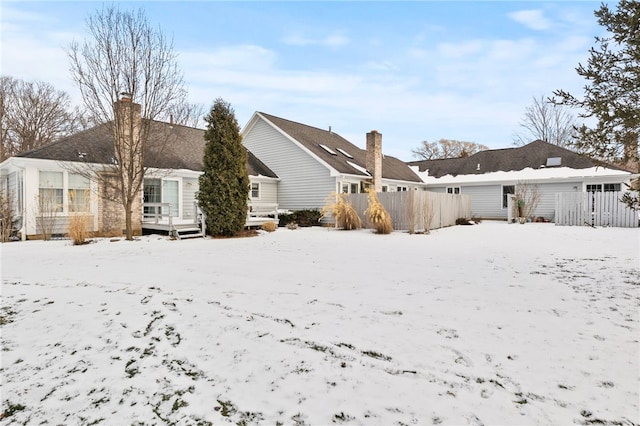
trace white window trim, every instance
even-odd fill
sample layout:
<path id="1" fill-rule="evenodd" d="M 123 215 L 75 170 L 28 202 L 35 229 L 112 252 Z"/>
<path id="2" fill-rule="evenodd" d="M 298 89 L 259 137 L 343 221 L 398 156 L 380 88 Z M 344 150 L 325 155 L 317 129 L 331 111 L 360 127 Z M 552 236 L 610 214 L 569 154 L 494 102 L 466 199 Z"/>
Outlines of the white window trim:
<path id="1" fill-rule="evenodd" d="M 182 191 L 182 179 L 178 177 L 174 178 L 164 178 L 160 180 L 162 180 L 161 189 L 161 202 L 163 203 L 167 202 L 164 199 L 164 186 L 165 182 L 172 181 L 177 182 L 178 196 L 178 203 L 177 216 L 174 216 L 174 218 L 182 218 L 182 200 L 183 196 Z"/>
<path id="2" fill-rule="evenodd" d="M 505 204 L 505 195 L 515 195 L 515 193 L 516 185 L 501 185 L 500 201 L 500 205 L 503 210 L 509 209 L 508 208 L 509 204 L 507 198 L 506 207 Z M 504 189 L 506 187 L 512 187 L 514 188 L 514 192 L 509 194 L 505 194 Z"/>
<path id="3" fill-rule="evenodd" d="M 250 191 L 250 196 L 251 200 L 255 200 L 259 201 L 261 198 L 262 193 L 261 188 L 261 183 L 259 182 L 251 182 Z M 256 197 L 253 196 L 253 186 L 256 185 L 257 185 L 258 196 Z"/>

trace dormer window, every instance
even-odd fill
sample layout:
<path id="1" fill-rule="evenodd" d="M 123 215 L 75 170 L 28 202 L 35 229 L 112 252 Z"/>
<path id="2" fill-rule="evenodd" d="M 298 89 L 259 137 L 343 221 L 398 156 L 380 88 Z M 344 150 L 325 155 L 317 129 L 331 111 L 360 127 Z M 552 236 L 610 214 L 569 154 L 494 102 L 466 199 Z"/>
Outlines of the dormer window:
<path id="1" fill-rule="evenodd" d="M 337 153 L 332 150 L 332 149 L 325 145 L 321 144 L 318 145 L 327 152 L 332 155 L 337 156 Z"/>

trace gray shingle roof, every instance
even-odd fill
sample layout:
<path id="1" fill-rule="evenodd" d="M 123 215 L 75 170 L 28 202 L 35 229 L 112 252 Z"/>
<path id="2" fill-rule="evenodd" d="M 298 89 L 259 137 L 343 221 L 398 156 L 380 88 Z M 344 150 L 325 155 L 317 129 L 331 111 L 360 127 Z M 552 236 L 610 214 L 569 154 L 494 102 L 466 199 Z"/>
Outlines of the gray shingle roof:
<path id="1" fill-rule="evenodd" d="M 362 169 L 366 169 L 366 151 L 359 148 L 338 134 L 331 131 L 321 129 L 274 116 L 262 112 L 258 113 L 293 138 L 314 154 L 340 173 L 354 175 L 369 176 L 361 170 L 349 164 L 349 162 L 356 164 Z M 420 178 L 403 162 L 395 157 L 383 156 L 382 173 L 382 178 L 413 182 L 421 182 Z M 331 148 L 335 155 L 328 152 L 321 145 Z M 354 157 L 349 159 L 341 150 Z"/>
<path id="2" fill-rule="evenodd" d="M 145 153 L 145 166 L 163 169 L 185 169 L 197 171 L 203 171 L 203 158 L 205 145 L 204 130 L 200 129 L 156 121 L 151 121 L 150 126 L 150 142 Z M 110 164 L 114 155 L 113 138 L 110 125 L 106 123 L 69 136 L 39 148 L 17 155 L 20 157 L 45 159 L 64 161 Z M 260 175 L 277 178 L 277 175 L 251 153 L 248 154 L 247 166 L 249 175 Z"/>
<path id="3" fill-rule="evenodd" d="M 575 169 L 582 169 L 605 165 L 605 164 L 581 155 L 569 150 L 540 140 L 536 140 L 524 146 L 511 148 L 488 150 L 482 151 L 465 158 L 456 158 L 414 161 L 406 163 L 412 166 L 418 166 L 420 173 L 429 169 L 429 176 L 440 177 L 449 174 L 454 176 L 459 175 L 480 174 L 499 171 L 515 171 L 527 168 L 539 169 L 547 166 L 547 159 L 552 158 L 560 158 L 560 167 L 567 167 Z M 607 163 L 606 168 L 620 169 Z"/>

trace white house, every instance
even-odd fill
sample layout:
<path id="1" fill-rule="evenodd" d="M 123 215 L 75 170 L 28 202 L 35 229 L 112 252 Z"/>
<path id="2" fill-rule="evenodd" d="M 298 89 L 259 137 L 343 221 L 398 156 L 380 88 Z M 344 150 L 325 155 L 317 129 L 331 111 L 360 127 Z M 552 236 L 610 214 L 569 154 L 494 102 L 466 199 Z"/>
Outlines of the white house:
<path id="1" fill-rule="evenodd" d="M 508 196 L 514 193 L 518 184 L 527 184 L 536 187 L 540 195 L 539 203 L 533 215 L 554 220 L 557 193 L 623 191 L 633 176 L 631 172 L 609 164 L 598 162 L 561 147 L 538 140 L 520 147 L 482 151 L 468 157 L 431 160 L 412 161 L 408 163 L 428 186 L 430 191 L 466 194 L 472 195 L 472 215 L 479 218 L 492 219 L 508 219 Z"/>
<path id="2" fill-rule="evenodd" d="M 22 238 L 42 236 L 43 199 L 54 200 L 46 215 L 54 221 L 52 234 L 67 234 L 69 217 L 75 215 L 84 215 L 89 230 L 98 235 L 121 235 L 124 227 L 124 211 L 121 205 L 108 200 L 105 193 L 108 189 L 87 178 L 86 168 L 91 167 L 99 170 L 114 159 L 114 138 L 109 126 L 103 124 L 67 137 L 42 147 L 5 160 L 0 165 L 0 189 L 10 197 L 18 220 L 19 232 Z M 203 170 L 204 130 L 152 120 L 150 127 L 151 142 L 143 159 L 147 170 L 139 201 L 134 207 L 134 231 L 139 234 L 144 229 L 169 230 L 166 222 L 169 215 L 173 227 L 191 228 L 198 222 L 198 212 L 195 196 L 198 190 L 198 179 Z M 258 210 L 260 205 L 277 206 L 277 188 L 279 179 L 266 165 L 249 152 L 247 166 L 251 186 L 248 190 L 250 208 Z"/>
<path id="3" fill-rule="evenodd" d="M 278 203 L 281 208 L 290 210 L 311 209 L 319 209 L 325 205 L 327 197 L 334 193 L 361 193 L 370 184 L 378 191 L 404 191 L 416 189 L 425 189 L 426 185 L 421 180 L 405 163 L 396 158 L 382 155 L 382 135 L 375 130 L 368 133 L 366 137 L 366 150 L 359 148 L 330 129 L 325 130 L 277 117 L 261 112 L 255 112 L 242 131 L 243 142 L 246 147 L 269 166 L 280 179 L 278 190 Z"/>

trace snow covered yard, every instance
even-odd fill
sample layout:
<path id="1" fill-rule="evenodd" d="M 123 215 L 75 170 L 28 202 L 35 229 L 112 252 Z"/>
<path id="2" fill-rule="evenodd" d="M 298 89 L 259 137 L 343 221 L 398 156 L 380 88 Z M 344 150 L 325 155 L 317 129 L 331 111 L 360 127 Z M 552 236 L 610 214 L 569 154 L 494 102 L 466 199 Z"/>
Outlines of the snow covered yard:
<path id="1" fill-rule="evenodd" d="M 11 243 L 2 245 L 1 362 L 3 424 L 222 424 L 576 424 L 630 425 L 639 423 L 639 382 L 640 230 L 487 222 L 474 226 L 458 226 L 435 231 L 430 235 L 375 235 L 368 230 L 344 232 L 326 228 L 284 229 L 252 238 L 172 241 L 160 236 L 148 236 L 132 242 L 103 239 L 83 247 L 65 241 Z"/>

